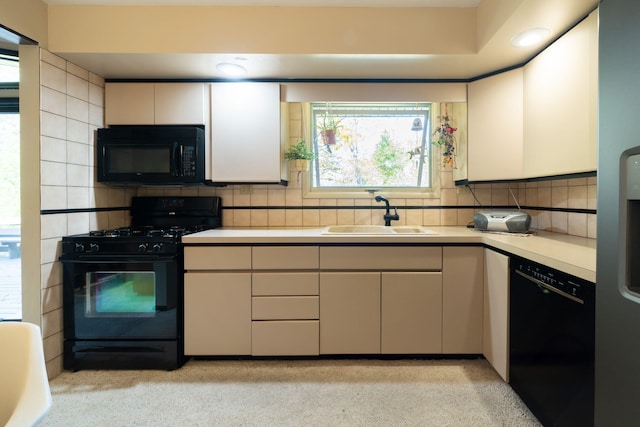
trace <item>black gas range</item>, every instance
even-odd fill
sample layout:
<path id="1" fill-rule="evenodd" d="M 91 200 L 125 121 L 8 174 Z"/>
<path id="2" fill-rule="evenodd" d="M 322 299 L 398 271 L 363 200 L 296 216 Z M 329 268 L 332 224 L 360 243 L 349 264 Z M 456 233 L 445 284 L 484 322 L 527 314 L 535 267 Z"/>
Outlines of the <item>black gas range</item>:
<path id="1" fill-rule="evenodd" d="M 112 229 L 96 230 L 85 234 L 63 237 L 62 244 L 64 315 L 64 368 L 69 370 L 88 369 L 176 369 L 184 363 L 183 322 L 183 281 L 184 263 L 181 236 L 221 226 L 221 199 L 217 197 L 133 197 L 131 207 L 131 226 Z"/>
<path id="2" fill-rule="evenodd" d="M 133 197 L 131 207 L 131 225 L 112 229 L 104 229 L 94 230 L 84 234 L 62 237 L 62 250 L 64 257 L 73 254 L 79 255 L 118 254 L 172 253 L 179 250 L 181 237 L 185 235 L 214 228 L 220 227 L 222 222 L 221 209 L 221 199 L 217 197 Z"/>

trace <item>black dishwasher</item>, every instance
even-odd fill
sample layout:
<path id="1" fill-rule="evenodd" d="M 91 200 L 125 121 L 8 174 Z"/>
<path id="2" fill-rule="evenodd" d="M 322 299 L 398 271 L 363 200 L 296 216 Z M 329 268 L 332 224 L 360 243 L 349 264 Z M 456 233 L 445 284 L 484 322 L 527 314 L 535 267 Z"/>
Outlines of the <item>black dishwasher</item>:
<path id="1" fill-rule="evenodd" d="M 594 426 L 594 364 L 595 342 L 595 284 L 523 258 L 511 257 L 510 290 L 509 383 L 537 418 L 546 426 Z"/>

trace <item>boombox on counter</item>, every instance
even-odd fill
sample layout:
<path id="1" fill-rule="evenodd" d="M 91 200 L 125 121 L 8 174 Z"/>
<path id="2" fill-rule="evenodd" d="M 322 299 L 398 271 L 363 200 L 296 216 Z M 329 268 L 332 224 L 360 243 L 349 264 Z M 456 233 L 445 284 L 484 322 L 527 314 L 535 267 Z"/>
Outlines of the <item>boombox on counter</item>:
<path id="1" fill-rule="evenodd" d="M 515 233 L 524 233 L 528 232 L 531 221 L 530 215 L 521 211 L 485 211 L 476 213 L 473 220 L 475 229 L 482 231 L 495 231 Z"/>

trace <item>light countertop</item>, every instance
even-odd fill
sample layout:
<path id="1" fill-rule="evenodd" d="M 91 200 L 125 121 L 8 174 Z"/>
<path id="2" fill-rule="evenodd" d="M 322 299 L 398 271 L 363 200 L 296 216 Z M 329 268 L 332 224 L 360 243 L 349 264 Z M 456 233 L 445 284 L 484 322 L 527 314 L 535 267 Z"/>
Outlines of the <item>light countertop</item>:
<path id="1" fill-rule="evenodd" d="M 365 234 L 322 234 L 323 228 L 220 228 L 187 235 L 182 238 L 183 244 L 323 244 L 360 243 L 367 244 L 390 243 L 465 244 L 481 244 L 523 257 L 595 283 L 596 273 L 596 240 L 569 235 L 538 231 L 526 235 L 502 233 L 482 232 L 459 226 L 425 226 L 436 234 L 395 234 L 387 235 Z"/>

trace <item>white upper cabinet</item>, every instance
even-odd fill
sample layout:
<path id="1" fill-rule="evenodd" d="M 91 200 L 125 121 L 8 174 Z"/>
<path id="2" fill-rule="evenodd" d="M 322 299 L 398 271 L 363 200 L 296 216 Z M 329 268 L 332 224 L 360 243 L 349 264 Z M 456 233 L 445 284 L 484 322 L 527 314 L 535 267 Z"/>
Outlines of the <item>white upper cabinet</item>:
<path id="1" fill-rule="evenodd" d="M 597 42 L 597 10 L 535 58 L 524 67 L 524 177 L 534 177 L 595 171 L 597 166 Z"/>
<path id="2" fill-rule="evenodd" d="M 222 183 L 244 182 L 249 183 L 279 183 L 286 178 L 286 165 L 283 159 L 281 146 L 280 101 L 280 88 L 278 83 L 241 82 L 211 84 L 211 176 L 213 182 Z"/>
<path id="3" fill-rule="evenodd" d="M 468 89 L 468 131 L 469 135 L 467 173 L 470 181 L 519 179 L 523 177 L 523 70 L 520 68 L 469 83 Z"/>
<path id="4" fill-rule="evenodd" d="M 205 125 L 207 117 L 205 90 L 205 83 L 105 83 L 105 125 L 122 125 L 131 124 L 135 125 L 174 124 Z"/>
<path id="5" fill-rule="evenodd" d="M 147 83 L 105 83 L 105 125 L 142 124 L 154 124 L 155 117 L 154 106 L 154 85 Z"/>
<path id="6" fill-rule="evenodd" d="M 507 180 L 553 176 L 596 171 L 597 162 L 597 10 L 538 55 L 523 67 L 472 82 L 468 86 L 468 124 L 469 140 L 467 164 L 467 176 L 469 181 Z"/>
<path id="7" fill-rule="evenodd" d="M 195 124 L 197 125 L 206 123 L 205 107 L 205 83 L 161 83 L 155 85 L 155 120 L 156 124 Z"/>

